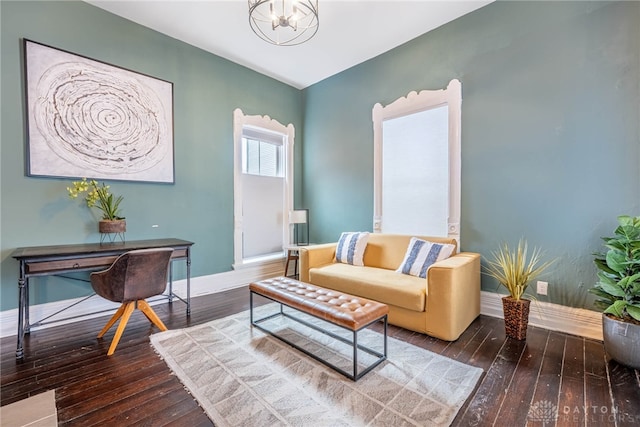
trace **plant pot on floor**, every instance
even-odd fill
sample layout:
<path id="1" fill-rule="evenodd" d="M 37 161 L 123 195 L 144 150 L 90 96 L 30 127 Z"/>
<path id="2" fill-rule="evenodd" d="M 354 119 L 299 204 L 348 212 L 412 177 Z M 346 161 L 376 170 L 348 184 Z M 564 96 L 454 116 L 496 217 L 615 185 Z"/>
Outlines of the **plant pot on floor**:
<path id="1" fill-rule="evenodd" d="M 530 300 L 520 298 L 517 300 L 510 296 L 506 296 L 502 298 L 504 319 L 505 323 L 505 332 L 508 337 L 518 340 L 525 340 L 527 330 L 530 305 Z"/>
<path id="2" fill-rule="evenodd" d="M 640 324 L 631 323 L 619 320 L 613 316 L 602 314 L 603 324 L 603 336 L 604 346 L 607 353 L 612 359 L 624 365 L 635 369 L 640 370 Z"/>

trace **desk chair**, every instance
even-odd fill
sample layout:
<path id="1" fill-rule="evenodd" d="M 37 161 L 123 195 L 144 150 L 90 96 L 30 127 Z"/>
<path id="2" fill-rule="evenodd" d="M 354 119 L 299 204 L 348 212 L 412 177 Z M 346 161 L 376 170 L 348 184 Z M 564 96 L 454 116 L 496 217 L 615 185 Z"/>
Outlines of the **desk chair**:
<path id="1" fill-rule="evenodd" d="M 121 319 L 108 351 L 109 356 L 113 354 L 129 319 L 135 308 L 139 308 L 151 322 L 157 326 L 161 331 L 167 331 L 166 327 L 149 305 L 144 299 L 163 293 L 166 287 L 169 264 L 173 252 L 173 248 L 157 248 L 129 251 L 119 256 L 108 269 L 91 273 L 90 278 L 93 289 L 100 296 L 111 301 L 123 303 L 100 332 L 97 337 L 101 339 L 120 317 Z"/>

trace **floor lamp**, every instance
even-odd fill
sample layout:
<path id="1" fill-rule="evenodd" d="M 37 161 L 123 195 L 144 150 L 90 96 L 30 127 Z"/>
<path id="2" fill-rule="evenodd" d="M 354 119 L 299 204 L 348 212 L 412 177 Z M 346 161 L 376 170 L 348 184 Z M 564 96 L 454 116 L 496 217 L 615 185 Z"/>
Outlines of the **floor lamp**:
<path id="1" fill-rule="evenodd" d="M 294 240 L 296 245 L 300 246 L 309 244 L 309 209 L 301 209 L 299 210 L 293 210 L 291 216 L 291 223 L 294 224 Z M 300 237 L 300 229 L 302 226 L 305 230 L 305 234 L 304 232 L 305 239 L 301 240 Z"/>

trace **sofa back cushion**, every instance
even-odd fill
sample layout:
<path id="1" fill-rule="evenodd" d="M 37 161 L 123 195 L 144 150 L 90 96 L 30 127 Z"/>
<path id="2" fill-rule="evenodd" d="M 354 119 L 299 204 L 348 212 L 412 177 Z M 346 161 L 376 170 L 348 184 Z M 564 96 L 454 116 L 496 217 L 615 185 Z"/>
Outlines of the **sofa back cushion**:
<path id="1" fill-rule="evenodd" d="M 455 246 L 452 255 L 457 254 L 457 243 L 455 239 L 444 237 L 420 236 L 378 233 L 371 233 L 368 239 L 368 243 L 364 255 L 364 265 L 367 266 L 396 270 L 401 265 L 412 237 L 414 237 L 436 243 L 451 244 Z"/>

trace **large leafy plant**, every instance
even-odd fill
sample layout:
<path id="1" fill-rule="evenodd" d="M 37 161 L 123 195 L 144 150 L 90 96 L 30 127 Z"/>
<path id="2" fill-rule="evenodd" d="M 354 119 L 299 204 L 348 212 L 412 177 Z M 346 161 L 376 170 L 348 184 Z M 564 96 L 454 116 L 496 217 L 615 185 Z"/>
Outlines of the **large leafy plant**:
<path id="1" fill-rule="evenodd" d="M 492 251 L 492 259 L 487 261 L 484 273 L 498 280 L 499 284 L 506 288 L 512 298 L 517 300 L 521 299 L 532 280 L 538 276 L 556 260 L 542 262 L 542 258 L 543 254 L 539 248 L 535 248 L 528 258 L 528 246 L 526 240 L 520 239 L 517 248 L 511 249 L 507 243 L 503 243 L 496 251 Z"/>
<path id="2" fill-rule="evenodd" d="M 123 199 L 122 195 L 116 197 L 108 190 L 111 188 L 103 183 L 99 183 L 95 180 L 88 181 L 85 177 L 80 181 L 72 182 L 73 186 L 67 188 L 69 197 L 74 199 L 86 192 L 85 201 L 89 208 L 95 207 L 102 211 L 102 220 L 115 220 L 124 219 L 120 214 L 120 204 Z"/>
<path id="3" fill-rule="evenodd" d="M 604 245 L 608 250 L 604 253 L 596 254 L 595 263 L 599 270 L 598 274 L 599 282 L 589 291 L 599 297 L 594 304 L 598 307 L 604 309 L 604 313 L 611 314 L 623 320 L 629 320 L 633 318 L 640 323 L 640 216 L 634 217 L 624 215 L 618 217 L 619 226 L 615 229 L 613 237 L 603 237 Z"/>

